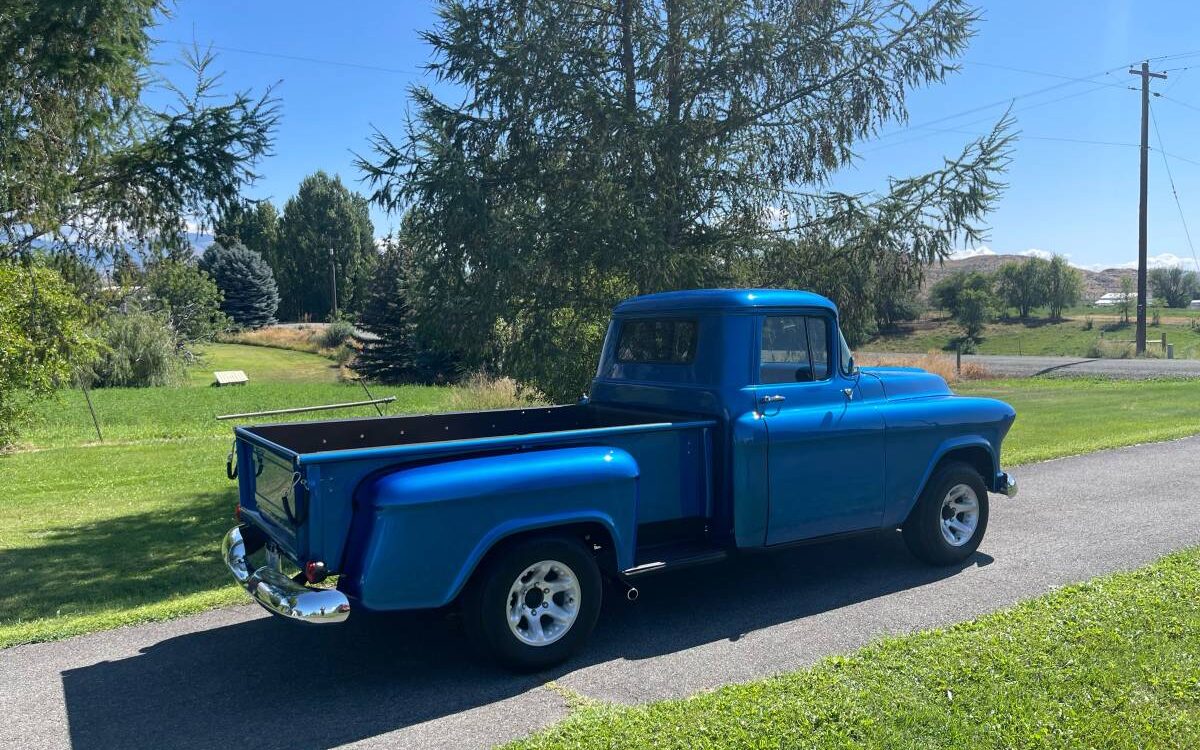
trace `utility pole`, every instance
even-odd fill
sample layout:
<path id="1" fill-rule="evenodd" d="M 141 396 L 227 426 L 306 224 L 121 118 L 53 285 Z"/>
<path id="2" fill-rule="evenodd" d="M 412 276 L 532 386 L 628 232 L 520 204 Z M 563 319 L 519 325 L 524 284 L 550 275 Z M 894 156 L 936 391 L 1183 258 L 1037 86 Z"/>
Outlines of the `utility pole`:
<path id="1" fill-rule="evenodd" d="M 336 267 L 334 250 L 331 246 L 328 250 L 330 262 L 331 291 L 332 309 L 332 319 L 336 319 L 338 314 L 336 283 Z"/>
<path id="2" fill-rule="evenodd" d="M 1146 347 L 1147 267 L 1147 204 L 1148 182 L 1148 143 L 1150 82 L 1151 78 L 1167 79 L 1166 73 L 1150 72 L 1147 60 L 1140 65 L 1140 70 L 1130 69 L 1129 74 L 1141 76 L 1141 136 L 1140 159 L 1139 238 L 1139 250 L 1137 288 L 1136 355 L 1145 355 Z"/>

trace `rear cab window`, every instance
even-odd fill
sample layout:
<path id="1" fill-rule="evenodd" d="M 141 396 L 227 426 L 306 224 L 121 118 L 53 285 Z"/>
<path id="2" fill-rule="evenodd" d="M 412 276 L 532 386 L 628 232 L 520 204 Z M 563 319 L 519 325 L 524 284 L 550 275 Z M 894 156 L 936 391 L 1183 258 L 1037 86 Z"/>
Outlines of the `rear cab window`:
<path id="1" fill-rule="evenodd" d="M 817 315 L 769 315 L 762 320 L 759 366 L 759 384 L 772 384 L 821 381 L 831 378 L 831 368 L 829 322 L 827 318 Z"/>
<path id="2" fill-rule="evenodd" d="M 697 320 L 688 318 L 642 318 L 621 321 L 615 354 L 617 363 L 660 364 L 690 364 L 694 361 L 697 341 Z"/>

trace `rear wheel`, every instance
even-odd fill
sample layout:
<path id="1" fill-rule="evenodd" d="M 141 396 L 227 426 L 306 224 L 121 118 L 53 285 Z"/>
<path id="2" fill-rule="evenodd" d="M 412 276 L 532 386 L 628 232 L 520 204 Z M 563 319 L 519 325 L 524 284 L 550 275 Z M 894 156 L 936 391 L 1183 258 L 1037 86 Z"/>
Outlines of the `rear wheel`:
<path id="1" fill-rule="evenodd" d="M 476 574 L 464 597 L 464 625 L 470 637 L 493 657 L 510 668 L 527 671 L 546 668 L 565 660 L 587 640 L 599 614 L 602 592 L 601 576 L 594 555 L 579 541 L 563 537 L 540 537 L 514 542 L 493 555 Z"/>
<path id="2" fill-rule="evenodd" d="M 971 465 L 961 462 L 953 462 L 940 467 L 930 480 L 902 529 L 905 542 L 914 555 L 930 564 L 945 565 L 961 562 L 974 553 L 983 538 L 987 525 L 989 512 L 987 491 L 982 478 Z"/>

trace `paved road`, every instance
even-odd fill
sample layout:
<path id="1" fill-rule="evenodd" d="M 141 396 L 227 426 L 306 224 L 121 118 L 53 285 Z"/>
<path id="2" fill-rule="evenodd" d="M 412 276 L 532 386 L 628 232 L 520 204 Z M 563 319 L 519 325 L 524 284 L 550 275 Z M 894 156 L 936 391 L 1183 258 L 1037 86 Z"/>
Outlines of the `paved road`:
<path id="1" fill-rule="evenodd" d="M 1022 495 L 1014 500 L 993 496 L 992 525 L 981 549 L 966 565 L 938 570 L 915 563 L 894 534 L 741 558 L 732 564 L 663 575 L 644 584 L 638 603 L 609 599 L 590 650 L 570 664 L 541 676 L 512 676 L 473 659 L 452 620 L 438 614 L 376 618 L 339 627 L 305 629 L 269 619 L 254 607 L 235 607 L 180 620 L 0 651 L 0 748 L 287 748 L 298 750 L 350 747 L 479 748 L 526 734 L 565 716 L 564 688 L 603 701 L 635 702 L 677 696 L 804 666 L 829 653 L 849 651 L 876 638 L 960 621 L 1098 574 L 1136 567 L 1174 549 L 1200 543 L 1200 437 L 1030 465 L 1019 471 Z"/>
<path id="2" fill-rule="evenodd" d="M 1163 359 L 1096 359 L 1050 356 L 971 355 L 964 355 L 962 361 L 978 363 L 995 375 L 1018 377 L 1041 375 L 1056 376 L 1096 376 L 1129 379 L 1144 379 L 1166 377 L 1200 377 L 1200 360 L 1184 359 L 1167 360 Z M 920 357 L 920 354 L 864 353 L 872 362 L 881 357 L 885 361 L 888 356 Z"/>

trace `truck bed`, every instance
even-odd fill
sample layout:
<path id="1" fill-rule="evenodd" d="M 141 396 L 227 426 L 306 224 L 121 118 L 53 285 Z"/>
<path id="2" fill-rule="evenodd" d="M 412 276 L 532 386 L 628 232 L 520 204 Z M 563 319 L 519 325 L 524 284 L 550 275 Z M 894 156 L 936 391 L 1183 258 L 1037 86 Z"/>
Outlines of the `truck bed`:
<path id="1" fill-rule="evenodd" d="M 297 456 L 313 453 L 377 448 L 463 440 L 671 422 L 680 420 L 681 416 L 586 404 L 411 416 L 379 417 L 271 424 L 240 429 Z"/>
<path id="2" fill-rule="evenodd" d="M 705 518 L 711 512 L 712 480 L 710 473 L 711 433 L 717 420 L 676 413 L 593 404 L 571 405 L 429 415 L 383 417 L 272 424 L 235 428 L 242 518 L 265 532 L 291 560 L 322 559 L 333 565 L 344 557 L 353 516 L 355 491 L 367 478 L 382 472 L 447 460 L 571 446 L 602 445 L 627 451 L 636 458 L 640 472 L 636 514 L 639 525 Z"/>

